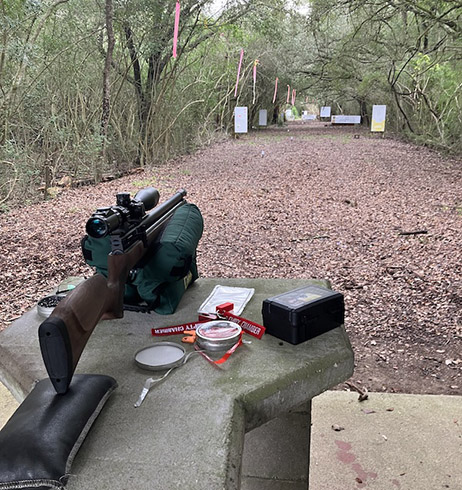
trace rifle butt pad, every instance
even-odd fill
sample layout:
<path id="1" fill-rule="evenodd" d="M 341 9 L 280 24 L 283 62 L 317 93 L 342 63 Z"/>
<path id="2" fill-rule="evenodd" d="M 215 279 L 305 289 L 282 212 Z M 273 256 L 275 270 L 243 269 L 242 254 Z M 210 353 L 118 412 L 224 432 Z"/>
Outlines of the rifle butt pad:
<path id="1" fill-rule="evenodd" d="M 51 316 L 40 325 L 39 330 L 39 342 L 43 360 L 51 382 L 58 394 L 62 394 L 66 393 L 72 379 L 74 370 L 71 343 L 65 322 L 61 318 Z"/>

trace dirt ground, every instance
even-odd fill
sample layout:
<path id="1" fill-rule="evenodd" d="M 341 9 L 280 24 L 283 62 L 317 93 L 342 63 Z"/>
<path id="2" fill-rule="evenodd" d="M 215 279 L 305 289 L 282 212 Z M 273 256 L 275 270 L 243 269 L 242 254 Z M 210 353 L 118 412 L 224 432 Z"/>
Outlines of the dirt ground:
<path id="1" fill-rule="evenodd" d="M 164 200 L 181 187 L 187 188 L 189 201 L 198 205 L 204 215 L 205 231 L 198 250 L 198 264 L 203 277 L 325 278 L 331 281 L 333 289 L 344 294 L 346 306 L 346 325 L 355 353 L 356 367 L 352 382 L 371 391 L 462 395 L 462 160 L 442 157 L 430 150 L 410 145 L 363 129 L 327 126 L 322 123 L 294 123 L 283 128 L 265 129 L 234 139 L 227 139 L 162 166 L 93 187 L 63 189 L 56 199 L 0 215 L 1 278 L 0 289 L 1 324 L 4 328 L 69 275 L 92 275 L 81 256 L 80 243 L 86 220 L 97 207 L 114 204 L 116 192 L 134 192 L 148 185 L 157 186 Z"/>

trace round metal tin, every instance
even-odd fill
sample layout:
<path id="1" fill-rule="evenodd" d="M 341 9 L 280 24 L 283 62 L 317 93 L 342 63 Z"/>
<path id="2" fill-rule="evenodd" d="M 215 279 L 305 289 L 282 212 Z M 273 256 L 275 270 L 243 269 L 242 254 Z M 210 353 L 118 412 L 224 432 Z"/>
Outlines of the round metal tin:
<path id="1" fill-rule="evenodd" d="M 235 345 L 238 341 L 242 332 L 242 328 L 236 323 L 224 320 L 217 320 L 204 323 L 200 325 L 196 328 L 196 342 L 199 347 L 210 352 L 227 350 Z"/>
<path id="2" fill-rule="evenodd" d="M 181 345 L 171 342 L 159 342 L 144 348 L 137 351 L 134 359 L 137 366 L 143 369 L 154 371 L 166 370 L 180 365 L 183 363 L 185 355 L 185 349 Z"/>
<path id="3" fill-rule="evenodd" d="M 49 317 L 53 310 L 58 304 L 66 295 L 59 295 L 53 294 L 55 295 L 50 295 L 43 298 L 38 301 L 37 306 L 37 311 L 40 316 L 44 318 Z"/>

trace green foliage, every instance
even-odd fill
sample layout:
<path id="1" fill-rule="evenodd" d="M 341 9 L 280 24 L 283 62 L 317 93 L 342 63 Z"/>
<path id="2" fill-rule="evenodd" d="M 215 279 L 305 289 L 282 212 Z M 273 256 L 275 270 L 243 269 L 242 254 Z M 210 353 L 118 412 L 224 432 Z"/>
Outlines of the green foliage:
<path id="1" fill-rule="evenodd" d="M 366 109 L 369 116 L 372 104 L 387 104 L 387 127 L 406 134 L 414 139 L 454 151 L 461 151 L 460 133 L 462 128 L 461 106 L 462 100 L 460 71 L 462 59 L 462 4 L 449 5 L 438 0 L 421 0 L 414 2 L 403 0 L 388 2 L 384 0 L 350 0 L 346 2 L 339 0 L 314 0 L 312 4 L 312 15 L 307 19 L 304 40 L 298 40 L 297 45 L 310 46 L 300 59 L 294 59 L 291 69 L 303 79 L 313 95 L 322 103 L 332 105 L 337 112 L 351 112 L 362 113 Z"/>
<path id="2" fill-rule="evenodd" d="M 136 180 L 131 183 L 131 184 L 134 188 L 139 189 L 151 186 L 155 187 L 156 184 L 155 179 L 144 179 L 140 180 Z"/>
<path id="3" fill-rule="evenodd" d="M 46 195 L 46 187 L 54 187 L 64 175 L 76 180 L 92 178 L 96 165 L 104 173 L 118 175 L 140 165 L 158 164 L 173 156 L 186 153 L 232 130 L 235 105 L 249 106 L 251 122 L 255 123 L 260 108 L 267 108 L 270 122 L 273 110 L 280 115 L 286 104 L 287 86 L 297 89 L 297 107 L 293 108 L 295 118 L 306 106 L 305 97 L 319 105 L 332 105 L 335 112 L 370 113 L 373 103 L 387 104 L 387 130 L 394 129 L 418 141 L 461 152 L 462 109 L 462 6 L 437 0 L 397 1 L 375 0 L 317 0 L 289 3 L 279 0 L 228 2 L 219 13 L 213 0 L 182 0 L 178 59 L 171 57 L 175 2 L 164 0 L 113 0 L 115 45 L 110 75 L 110 114 L 107 134 L 102 132 L 102 76 L 107 45 L 104 2 L 93 0 L 71 0 L 57 4 L 52 0 L 7 0 L 0 7 L 0 206 L 7 207 L 12 200 L 23 202 Z M 246 51 L 236 98 L 234 92 L 240 49 Z M 258 60 L 256 89 L 251 78 L 254 61 Z M 276 104 L 272 102 L 276 76 L 280 80 Z M 297 4 L 310 4 L 303 14 L 296 8 Z"/>

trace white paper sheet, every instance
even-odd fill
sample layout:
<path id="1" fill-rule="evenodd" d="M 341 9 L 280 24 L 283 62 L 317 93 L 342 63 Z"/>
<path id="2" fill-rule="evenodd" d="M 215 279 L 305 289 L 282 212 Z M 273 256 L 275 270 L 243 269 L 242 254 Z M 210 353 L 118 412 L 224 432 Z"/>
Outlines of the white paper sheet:
<path id="1" fill-rule="evenodd" d="M 230 302 L 234 304 L 233 314 L 240 315 L 248 302 L 249 302 L 255 291 L 253 288 L 245 288 L 225 286 L 217 285 L 209 296 L 201 305 L 198 310 L 198 313 L 216 313 L 216 307 L 221 304 L 228 302 Z"/>

